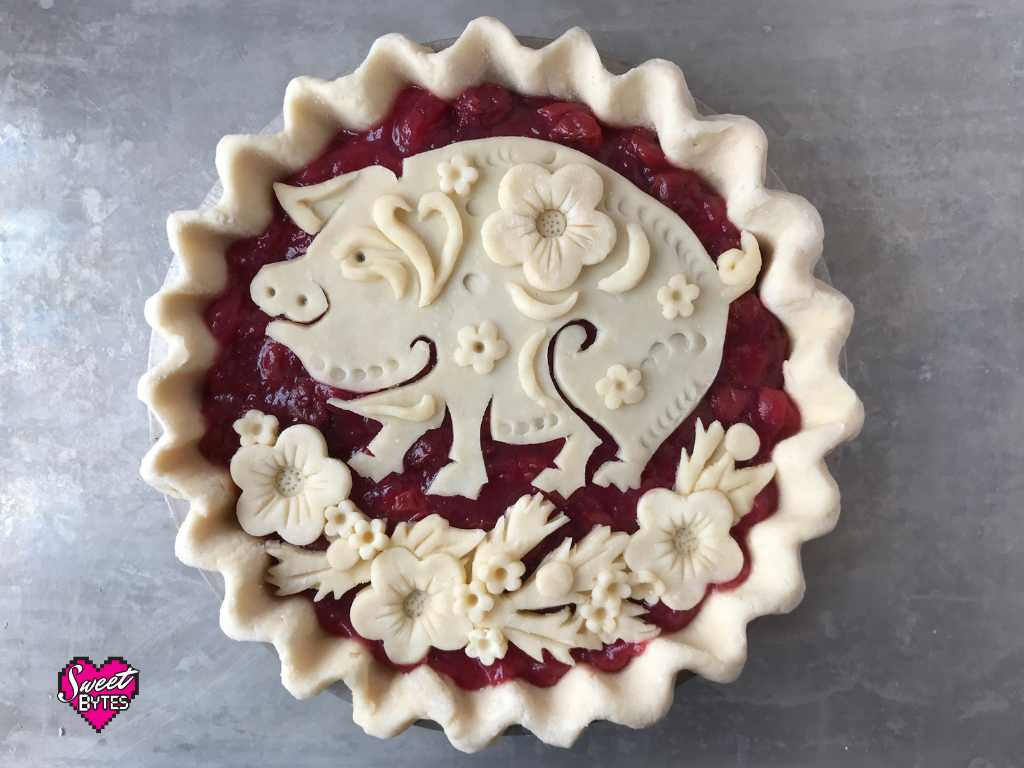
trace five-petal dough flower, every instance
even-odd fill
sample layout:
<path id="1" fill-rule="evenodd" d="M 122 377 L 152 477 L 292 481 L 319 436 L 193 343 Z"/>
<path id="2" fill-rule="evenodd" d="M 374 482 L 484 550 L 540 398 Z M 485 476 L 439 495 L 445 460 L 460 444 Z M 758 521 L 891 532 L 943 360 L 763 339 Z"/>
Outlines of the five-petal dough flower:
<path id="1" fill-rule="evenodd" d="M 620 610 L 620 606 L 609 607 L 592 603 L 584 603 L 579 606 L 580 615 L 584 618 L 587 630 L 595 634 L 608 638 L 608 642 L 612 641 L 612 637 L 617 627 L 617 620 Z"/>
<path id="2" fill-rule="evenodd" d="M 484 566 L 480 575 L 490 593 L 496 595 L 505 591 L 512 592 L 519 589 L 522 583 L 521 578 L 525 572 L 525 565 L 519 561 L 513 561 L 506 553 L 498 553 L 491 556 Z"/>
<path id="3" fill-rule="evenodd" d="M 667 285 L 661 287 L 657 293 L 657 299 L 662 305 L 662 314 L 667 319 L 673 319 L 677 317 L 689 317 L 694 311 L 693 302 L 700 293 L 699 287 L 693 284 L 689 284 L 683 274 L 677 274 L 670 279 Z"/>
<path id="4" fill-rule="evenodd" d="M 699 491 L 685 497 L 664 489 L 654 489 L 640 499 L 637 512 L 640 529 L 632 536 L 624 554 L 629 568 L 638 574 L 648 570 L 665 585 L 661 600 L 672 610 L 688 610 L 700 602 L 709 584 L 730 581 L 741 572 L 744 554 L 729 533 L 733 518 L 732 506 L 724 494 L 717 491 Z"/>
<path id="5" fill-rule="evenodd" d="M 618 409 L 622 404 L 634 404 L 642 400 L 645 395 L 645 391 L 641 385 L 641 372 L 636 369 L 630 369 L 621 364 L 615 364 L 608 368 L 607 376 L 599 380 L 595 386 L 598 394 L 604 397 L 605 406 L 612 410 Z"/>
<path id="6" fill-rule="evenodd" d="M 350 537 L 357 522 L 368 519 L 356 506 L 351 500 L 345 500 L 339 504 L 328 508 L 325 512 L 326 522 L 323 532 L 329 537 L 339 537 L 346 540 Z"/>
<path id="7" fill-rule="evenodd" d="M 479 172 L 463 155 L 457 154 L 451 158 L 451 161 L 444 161 L 439 164 L 437 169 L 440 176 L 440 190 L 448 195 L 454 191 L 459 197 L 465 197 L 470 193 L 471 187 L 479 178 Z"/>
<path id="8" fill-rule="evenodd" d="M 523 265 L 525 277 L 534 288 L 547 291 L 557 291 L 570 287 L 579 276 L 583 266 L 597 264 L 606 258 L 616 242 L 616 228 L 610 217 L 595 210 L 603 195 L 603 181 L 597 171 L 585 165 L 573 163 L 565 166 L 553 174 L 538 165 L 524 164 L 513 166 L 501 180 L 498 195 L 500 209 L 485 220 L 481 231 L 484 248 L 492 261 L 507 266 Z"/>
<path id="9" fill-rule="evenodd" d="M 313 543 L 324 530 L 326 509 L 345 500 L 351 488 L 351 473 L 343 462 L 328 457 L 325 440 L 316 428 L 306 425 L 297 425 L 284 430 L 273 447 L 259 444 L 240 448 L 231 459 L 230 472 L 233 480 L 243 490 L 236 506 L 237 517 L 245 532 L 257 537 L 276 533 L 287 542 L 299 546 Z"/>
<path id="10" fill-rule="evenodd" d="M 483 621 L 485 615 L 494 607 L 494 600 L 483 581 L 475 580 L 468 584 L 459 584 L 454 587 L 454 611 L 456 615 L 467 616 L 475 626 Z"/>
<path id="11" fill-rule="evenodd" d="M 467 656 L 478 659 L 486 666 L 492 665 L 496 659 L 504 657 L 507 651 L 508 642 L 500 630 L 493 628 L 474 629 L 469 632 L 469 642 L 465 650 Z"/>
<path id="12" fill-rule="evenodd" d="M 599 574 L 596 583 L 591 592 L 591 602 L 596 606 L 602 606 L 609 610 L 614 609 L 616 616 L 619 610 L 621 601 L 631 596 L 631 587 L 628 581 L 628 576 L 625 570 L 618 570 L 606 569 Z"/>
<path id="13" fill-rule="evenodd" d="M 348 539 L 348 544 L 350 548 L 358 552 L 360 558 L 364 560 L 372 559 L 375 555 L 388 547 L 389 539 L 385 532 L 385 521 L 378 519 L 371 520 L 359 520 L 355 522 Z"/>
<path id="14" fill-rule="evenodd" d="M 247 447 L 255 444 L 274 445 L 277 436 L 278 422 L 277 417 L 265 414 L 258 410 L 249 410 L 243 417 L 235 421 L 233 425 L 234 431 L 239 434 L 241 445 Z"/>
<path id="15" fill-rule="evenodd" d="M 378 555 L 372 562 L 369 587 L 356 594 L 351 610 L 352 625 L 360 635 L 371 640 L 383 640 L 385 653 L 394 663 L 407 664 L 419 662 L 432 646 L 442 650 L 457 650 L 466 646 L 472 626 L 469 618 L 454 614 L 454 586 L 465 583 L 461 564 L 449 554 L 433 554 L 421 560 L 405 548 L 393 547 Z"/>
<path id="16" fill-rule="evenodd" d="M 458 331 L 459 348 L 454 351 L 454 358 L 457 364 L 464 367 L 472 366 L 475 372 L 479 374 L 486 374 L 492 371 L 496 362 L 504 357 L 508 351 L 508 343 L 499 338 L 498 328 L 494 322 L 488 320 L 480 324 L 479 329 L 472 326 L 465 326 Z"/>

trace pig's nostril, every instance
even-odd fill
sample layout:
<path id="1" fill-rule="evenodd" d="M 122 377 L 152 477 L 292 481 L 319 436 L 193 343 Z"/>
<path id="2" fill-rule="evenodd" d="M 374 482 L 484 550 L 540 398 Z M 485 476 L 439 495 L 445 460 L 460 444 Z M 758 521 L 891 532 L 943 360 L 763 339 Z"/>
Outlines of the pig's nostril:
<path id="1" fill-rule="evenodd" d="M 266 296 L 269 298 L 273 298 L 276 294 L 276 290 L 272 287 L 268 287 L 266 290 Z"/>
<path id="2" fill-rule="evenodd" d="M 301 308 L 307 305 L 308 301 L 307 297 L 304 295 L 300 295 L 297 299 L 297 303 Z"/>

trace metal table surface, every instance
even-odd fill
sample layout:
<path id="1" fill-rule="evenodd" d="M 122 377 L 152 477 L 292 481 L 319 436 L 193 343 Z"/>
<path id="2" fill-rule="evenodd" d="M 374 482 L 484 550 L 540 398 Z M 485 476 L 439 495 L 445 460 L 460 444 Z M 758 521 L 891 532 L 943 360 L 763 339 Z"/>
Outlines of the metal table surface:
<path id="1" fill-rule="evenodd" d="M 0 3 L 0 727 L 0 765 L 389 765 L 411 760 L 420 765 L 952 766 L 991 768 L 1024 765 L 1024 580 L 1022 323 L 1024 3 L 775 0 L 690 3 L 528 2 L 184 2 L 180 0 L 5 0 Z M 749 114 L 769 133 L 769 161 L 789 189 L 809 198 L 823 214 L 832 281 L 857 305 L 857 320 L 848 347 L 850 380 L 867 404 L 867 423 L 839 466 L 844 511 L 835 532 L 804 547 L 807 596 L 793 613 L 752 623 L 747 668 L 730 686 L 696 680 L 680 688 L 668 717 L 643 732 L 598 722 L 569 751 L 545 746 L 532 737 L 506 738 L 476 758 L 455 752 L 440 733 L 415 728 L 387 742 L 367 737 L 351 721 L 350 705 L 330 695 L 297 702 L 280 686 L 278 664 L 262 646 L 228 641 L 217 625 L 218 600 L 199 574 L 173 558 L 174 525 L 162 497 L 139 480 L 137 466 L 150 441 L 146 412 L 133 393 L 150 345 L 142 302 L 159 287 L 170 260 L 163 223 L 170 211 L 195 206 L 214 182 L 213 149 L 223 133 L 259 131 L 279 111 L 286 83 L 294 74 L 330 75 L 358 65 L 374 37 L 393 30 L 423 41 L 455 36 L 474 15 L 498 15 L 519 34 L 551 37 L 576 24 L 588 29 L 600 48 L 629 61 L 663 57 L 680 63 L 695 94 L 716 111 Z M 126 657 L 141 673 L 139 697 L 98 735 L 55 694 L 57 672 L 76 655 Z"/>

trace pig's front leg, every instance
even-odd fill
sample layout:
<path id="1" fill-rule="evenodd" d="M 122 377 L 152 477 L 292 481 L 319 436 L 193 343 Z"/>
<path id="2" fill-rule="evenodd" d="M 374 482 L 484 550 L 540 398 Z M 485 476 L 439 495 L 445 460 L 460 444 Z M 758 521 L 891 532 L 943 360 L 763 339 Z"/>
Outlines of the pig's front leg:
<path id="1" fill-rule="evenodd" d="M 428 494 L 444 496 L 464 496 L 471 499 L 476 499 L 483 484 L 487 483 L 487 476 L 481 448 L 480 436 L 484 412 L 486 408 L 487 401 L 463 404 L 467 406 L 461 412 L 452 410 L 453 444 L 449 456 L 453 463 L 446 466 L 437 474 L 428 490 Z"/>

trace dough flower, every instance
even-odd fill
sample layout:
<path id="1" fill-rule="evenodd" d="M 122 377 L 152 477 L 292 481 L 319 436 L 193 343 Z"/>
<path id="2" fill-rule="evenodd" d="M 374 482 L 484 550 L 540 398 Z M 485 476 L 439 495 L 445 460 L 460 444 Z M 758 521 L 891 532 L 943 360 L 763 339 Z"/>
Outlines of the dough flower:
<path id="1" fill-rule="evenodd" d="M 620 610 L 620 606 L 608 607 L 591 603 L 584 603 L 579 606 L 579 611 L 585 622 L 587 630 L 611 641 L 617 627 L 617 620 Z"/>
<path id="2" fill-rule="evenodd" d="M 618 571 L 610 569 L 606 569 L 599 574 L 596 583 L 591 592 L 591 602 L 597 606 L 602 606 L 610 610 L 614 609 L 616 616 L 619 610 L 621 601 L 631 596 L 631 587 L 628 581 L 628 576 L 625 570 Z"/>
<path id="3" fill-rule="evenodd" d="M 238 449 L 231 461 L 230 472 L 233 480 L 243 490 L 236 506 L 237 517 L 244 530 L 252 536 L 263 536 L 275 533 L 287 542 L 299 546 L 313 543 L 324 530 L 326 508 L 345 501 L 351 488 L 351 473 L 343 462 L 328 457 L 325 440 L 318 430 L 308 425 L 296 425 L 285 430 L 273 446 L 256 444 Z"/>
<path id="4" fill-rule="evenodd" d="M 662 314 L 667 319 L 673 319 L 677 317 L 689 317 L 694 311 L 693 302 L 700 293 L 699 287 L 688 283 L 685 276 L 681 274 L 677 274 L 670 279 L 667 285 L 661 287 L 657 293 L 657 299 L 662 305 Z"/>
<path id="5" fill-rule="evenodd" d="M 638 369 L 630 369 L 620 364 L 615 364 L 608 369 L 606 377 L 599 380 L 596 384 L 597 393 L 605 398 L 605 406 L 612 410 L 618 409 L 622 404 L 633 404 L 642 400 L 646 392 L 640 384 L 642 375 Z"/>
<path id="6" fill-rule="evenodd" d="M 459 154 L 452 157 L 450 162 L 446 161 L 440 163 L 437 169 L 440 176 L 440 190 L 448 195 L 454 191 L 460 197 L 466 197 L 470 192 L 472 184 L 479 179 L 479 171 L 472 165 L 467 160 L 463 155 Z"/>
<path id="7" fill-rule="evenodd" d="M 603 195 L 603 181 L 596 171 L 584 164 L 568 164 L 553 174 L 538 165 L 522 164 L 511 168 L 501 180 L 498 196 L 500 210 L 487 217 L 482 228 L 483 245 L 490 258 L 497 263 L 508 266 L 523 265 L 525 277 L 531 285 L 541 290 L 555 291 L 567 288 L 578 278 L 583 266 L 597 264 L 606 258 L 616 242 L 616 228 L 608 216 L 595 210 Z"/>
<path id="8" fill-rule="evenodd" d="M 459 584 L 454 587 L 454 611 L 457 616 L 468 616 L 473 625 L 481 623 L 486 613 L 494 607 L 494 599 L 488 592 L 486 585 L 477 579 L 468 584 Z"/>
<path id="9" fill-rule="evenodd" d="M 326 523 L 323 532 L 329 537 L 338 537 L 347 540 L 352 533 L 356 523 L 367 518 L 349 499 L 337 505 L 330 507 L 325 510 Z"/>
<path id="10" fill-rule="evenodd" d="M 464 367 L 472 366 L 476 373 L 483 374 L 489 373 L 494 369 L 495 362 L 503 358 L 508 352 L 508 344 L 499 337 L 498 329 L 495 323 L 491 321 L 485 321 L 477 328 L 467 325 L 458 331 L 459 348 L 454 352 L 454 358 L 457 364 Z"/>
<path id="11" fill-rule="evenodd" d="M 276 440 L 279 420 L 271 415 L 266 415 L 258 410 L 249 410 L 242 418 L 235 421 L 232 428 L 239 434 L 242 446 L 247 447 L 256 444 L 268 445 L 273 446 Z"/>
<path id="12" fill-rule="evenodd" d="M 487 590 L 492 594 L 499 594 L 506 591 L 511 592 L 519 589 L 522 583 L 521 578 L 525 571 L 525 565 L 519 561 L 512 561 L 510 557 L 502 552 L 491 556 L 485 565 L 482 572 L 482 579 L 486 584 Z"/>
<path id="13" fill-rule="evenodd" d="M 372 559 L 375 555 L 388 547 L 389 539 L 385 532 L 385 522 L 379 519 L 367 520 L 363 519 L 355 522 L 348 538 L 348 544 L 350 548 L 358 552 L 361 559 L 366 560 Z"/>
<path id="14" fill-rule="evenodd" d="M 442 650 L 457 650 L 466 646 L 472 626 L 468 618 L 457 616 L 453 610 L 455 585 L 464 583 L 463 568 L 453 556 L 445 554 L 433 554 L 421 560 L 404 548 L 394 547 L 380 554 L 372 562 L 369 587 L 358 593 L 353 602 L 350 614 L 353 626 L 360 635 L 371 640 L 382 640 L 386 654 L 396 664 L 418 663 L 432 646 Z"/>
<path id="15" fill-rule="evenodd" d="M 469 632 L 469 642 L 465 650 L 467 656 L 479 659 L 484 665 L 491 666 L 496 659 L 504 657 L 507 651 L 508 643 L 502 632 L 497 629 L 490 628 L 486 629 L 474 629 Z"/>
<path id="16" fill-rule="evenodd" d="M 717 491 L 699 491 L 685 497 L 664 489 L 655 489 L 645 494 L 638 503 L 637 516 L 640 528 L 631 538 L 624 555 L 629 568 L 640 575 L 647 570 L 665 586 L 660 600 L 673 610 L 688 610 L 700 602 L 709 584 L 730 581 L 738 575 L 743 566 L 743 553 L 729 532 L 733 519 L 732 507 L 725 495 Z"/>

